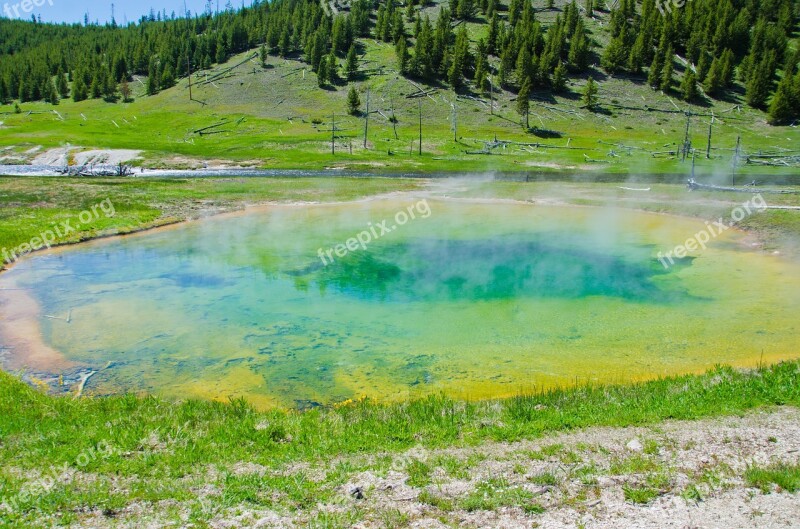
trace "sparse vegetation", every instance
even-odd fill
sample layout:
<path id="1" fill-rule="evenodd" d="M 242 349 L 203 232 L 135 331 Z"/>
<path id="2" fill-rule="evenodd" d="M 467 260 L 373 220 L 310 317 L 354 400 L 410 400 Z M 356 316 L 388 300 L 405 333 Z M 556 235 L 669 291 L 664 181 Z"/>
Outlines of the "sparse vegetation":
<path id="1" fill-rule="evenodd" d="M 343 486 L 369 468 L 385 468 L 391 459 L 379 458 L 366 463 L 361 458 L 373 454 L 397 453 L 416 447 L 472 447 L 481 443 L 535 438 L 553 432 L 597 425 L 615 426 L 651 424 L 666 418 L 696 419 L 727 413 L 740 413 L 760 405 L 800 404 L 800 363 L 794 361 L 749 372 L 721 368 L 705 375 L 692 375 L 625 386 L 568 389 L 492 402 L 458 403 L 443 397 L 432 397 L 419 401 L 382 405 L 366 401 L 300 413 L 281 411 L 256 412 L 243 401 L 225 403 L 194 401 L 179 403 L 132 396 L 72 400 L 49 397 L 5 374 L 0 374 L 0 432 L 4 441 L 0 474 L 6 497 L 15 497 L 28 482 L 19 475 L 61 465 L 93 475 L 96 486 L 73 481 L 47 492 L 14 513 L 0 512 L 0 518 L 9 527 L 34 527 L 53 516 L 75 520 L 82 505 L 115 512 L 134 502 L 180 502 L 188 507 L 197 505 L 196 492 L 211 481 L 220 494 L 205 498 L 221 509 L 239 505 L 300 513 L 352 490 Z M 607 473 L 634 480 L 624 484 L 622 493 L 629 502 L 646 503 L 673 487 L 671 471 L 644 453 L 621 458 L 609 455 L 608 472 L 593 463 L 576 466 L 575 474 L 588 478 L 576 482 L 587 491 L 573 491 L 568 497 L 590 498 L 598 482 L 590 477 Z M 469 511 L 515 507 L 532 516 L 549 507 L 521 485 L 508 479 L 484 479 L 461 497 L 421 492 L 420 501 L 441 510 L 462 509 Z M 468 479 L 489 463 L 486 454 L 476 450 L 464 461 L 452 456 L 406 457 L 403 472 L 410 488 L 428 488 L 437 464 L 449 469 L 450 479 Z M 797 490 L 797 466 L 785 465 L 747 470 L 748 481 L 761 489 L 775 483 L 786 491 Z M 544 442 L 532 454 L 520 453 L 519 464 L 532 465 L 552 457 L 550 464 L 563 468 L 559 455 L 578 451 L 578 447 Z M 716 465 L 705 470 L 696 483 L 709 487 L 724 487 L 733 470 Z M 102 441 L 115 449 L 106 457 L 97 457 L 81 468 L 75 461 Z M 341 460 L 320 477 L 304 469 L 334 455 Z M 553 467 L 530 475 L 558 491 Z M 498 405 L 502 421 L 485 428 L 486 418 L 496 415 Z M 340 521 L 364 515 L 350 511 L 336 515 Z M 198 522 L 209 519 L 210 512 L 192 511 Z M 366 486 L 362 493 L 368 498 L 382 492 Z M 210 478 L 203 468 L 227 469 Z M 533 414 L 520 413 L 522 402 L 530 403 Z M 457 405 L 459 421 L 450 420 Z M 468 471 L 465 476 L 456 470 L 459 464 Z M 237 468 L 244 461 L 251 470 Z"/>
<path id="2" fill-rule="evenodd" d="M 646 504 L 650 502 L 658 496 L 658 491 L 652 487 L 646 486 L 636 486 L 624 485 L 623 487 L 624 495 L 626 500 L 636 504 Z"/>
<path id="3" fill-rule="evenodd" d="M 770 492 L 773 486 L 777 486 L 781 490 L 791 493 L 800 490 L 800 464 L 777 463 L 767 466 L 750 466 L 745 473 L 745 479 L 750 486 L 759 488 L 765 493 Z"/>

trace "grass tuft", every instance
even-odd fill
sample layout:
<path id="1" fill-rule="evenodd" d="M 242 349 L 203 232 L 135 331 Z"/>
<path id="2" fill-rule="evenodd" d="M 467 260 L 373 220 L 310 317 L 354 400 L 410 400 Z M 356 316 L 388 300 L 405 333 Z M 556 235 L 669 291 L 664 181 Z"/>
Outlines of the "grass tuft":
<path id="1" fill-rule="evenodd" d="M 653 487 L 645 486 L 635 486 L 623 485 L 623 490 L 625 499 L 635 504 L 645 504 L 649 503 L 659 495 L 659 491 Z"/>
<path id="2" fill-rule="evenodd" d="M 777 486 L 781 490 L 793 493 L 800 489 L 800 464 L 792 464 L 781 462 L 766 467 L 752 466 L 748 467 L 744 475 L 746 481 L 749 486 L 759 488 L 762 492 L 767 493 L 771 491 L 773 485 Z"/>

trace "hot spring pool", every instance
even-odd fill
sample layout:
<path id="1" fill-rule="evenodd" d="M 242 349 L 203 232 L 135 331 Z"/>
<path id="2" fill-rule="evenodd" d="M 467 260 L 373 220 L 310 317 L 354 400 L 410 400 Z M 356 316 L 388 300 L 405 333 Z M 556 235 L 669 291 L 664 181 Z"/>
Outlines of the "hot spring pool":
<path id="1" fill-rule="evenodd" d="M 342 204 L 273 206 L 134 236 L 100 241 L 32 256 L 0 278 L 1 287 L 22 289 L 5 310 L 24 300 L 37 306 L 29 320 L 5 329 L 1 344 L 22 364 L 36 342 L 52 352 L 41 357 L 97 370 L 86 389 L 91 393 L 146 392 L 170 397 L 222 399 L 243 396 L 258 406 L 303 407 L 365 396 L 381 400 L 395 400 L 443 392 L 459 398 L 498 397 L 551 386 L 590 382 L 620 382 L 702 370 L 721 363 L 743 366 L 797 356 L 800 342 L 800 265 L 749 248 L 742 233 L 728 230 L 703 250 L 667 269 L 655 258 L 704 228 L 701 221 L 622 210 L 472 201 L 426 200 L 409 197 Z M 377 236 L 387 227 L 389 231 L 367 245 L 337 257 L 336 246 L 366 230 Z M 21 331 L 40 333 L 41 340 L 26 340 Z"/>

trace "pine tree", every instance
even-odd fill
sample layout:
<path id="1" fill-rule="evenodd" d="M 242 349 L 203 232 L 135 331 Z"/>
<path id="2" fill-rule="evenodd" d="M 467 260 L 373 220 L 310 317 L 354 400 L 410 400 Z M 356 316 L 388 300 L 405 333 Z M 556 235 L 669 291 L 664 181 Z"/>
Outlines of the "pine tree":
<path id="1" fill-rule="evenodd" d="M 41 94 L 41 99 L 45 101 L 54 105 L 58 105 L 58 97 L 52 82 L 48 77 L 43 84 L 40 90 Z"/>
<path id="2" fill-rule="evenodd" d="M 554 71 L 552 85 L 553 91 L 557 93 L 561 93 L 565 91 L 566 87 L 567 76 L 567 72 L 566 68 L 561 61 Z"/>
<path id="3" fill-rule="evenodd" d="M 114 79 L 111 72 L 104 70 L 104 74 L 102 80 L 103 84 L 102 91 L 103 96 L 107 102 L 116 101 L 116 96 L 117 84 Z"/>
<path id="4" fill-rule="evenodd" d="M 72 88 L 72 97 L 74 102 L 79 102 L 87 99 L 88 96 L 86 84 L 83 80 L 82 76 L 78 76 L 73 83 Z"/>
<path id="5" fill-rule="evenodd" d="M 703 84 L 705 92 L 711 96 L 717 96 L 721 91 L 723 87 L 722 70 L 722 62 L 715 57 L 712 62 Z"/>
<path id="6" fill-rule="evenodd" d="M 510 0 L 508 7 L 508 23 L 512 26 L 510 27 L 515 27 L 520 14 L 523 0 Z"/>
<path id="7" fill-rule="evenodd" d="M 585 30 L 582 24 L 578 24 L 576 28 L 576 33 L 571 37 L 568 55 L 568 65 L 573 71 L 580 72 L 585 71 L 588 65 L 590 49 L 589 41 L 585 34 Z"/>
<path id="8" fill-rule="evenodd" d="M 358 73 L 358 59 L 355 44 L 352 44 L 349 49 L 346 59 L 346 71 L 348 80 L 353 80 L 357 77 Z"/>
<path id="9" fill-rule="evenodd" d="M 457 0 L 457 7 L 453 8 L 453 12 L 456 18 L 460 20 L 467 20 L 471 18 L 476 12 L 476 8 L 474 0 Z"/>
<path id="10" fill-rule="evenodd" d="M 376 40 L 384 40 L 384 35 L 386 30 L 387 24 L 387 20 L 386 9 L 384 4 L 380 4 L 376 14 L 375 35 L 374 35 Z"/>
<path id="11" fill-rule="evenodd" d="M 319 64 L 317 68 L 317 76 L 318 85 L 321 89 L 326 86 L 329 80 L 329 65 L 328 58 L 324 55 L 320 60 Z"/>
<path id="12" fill-rule="evenodd" d="M 598 90 L 597 86 L 592 77 L 589 78 L 583 92 L 583 101 L 584 105 L 588 110 L 592 111 L 596 108 Z"/>
<path id="13" fill-rule="evenodd" d="M 339 79 L 338 72 L 338 66 L 337 59 L 333 47 L 328 55 L 328 81 L 331 85 L 335 85 Z"/>
<path id="14" fill-rule="evenodd" d="M 158 93 L 160 85 L 159 72 L 158 65 L 154 59 L 150 59 L 150 64 L 148 69 L 148 73 L 147 94 L 152 96 Z"/>
<path id="15" fill-rule="evenodd" d="M 69 90 L 67 81 L 63 69 L 59 68 L 56 78 L 56 87 L 59 94 L 61 98 L 67 98 L 69 94 Z"/>
<path id="16" fill-rule="evenodd" d="M 720 75 L 723 88 L 731 85 L 733 81 L 734 61 L 734 57 L 733 52 L 729 49 L 725 49 L 721 56 Z"/>
<path id="17" fill-rule="evenodd" d="M 112 74 L 112 79 L 116 80 L 120 80 L 128 77 L 128 70 L 126 60 L 123 55 L 120 55 L 115 58 L 113 65 Z"/>
<path id="18" fill-rule="evenodd" d="M 711 63 L 711 59 L 709 59 L 709 54 L 705 50 L 701 50 L 697 64 L 696 69 L 697 77 L 699 82 L 704 83 L 710 69 Z"/>
<path id="19" fill-rule="evenodd" d="M 499 25 L 498 18 L 496 13 L 491 15 L 487 37 L 487 53 L 492 54 L 496 54 L 497 48 L 497 41 L 499 30 Z"/>
<path id="20" fill-rule="evenodd" d="M 673 56 L 674 54 L 671 46 L 669 46 L 664 59 L 664 65 L 662 70 L 661 81 L 659 87 L 664 92 L 671 90 L 673 82 L 673 75 L 674 69 Z"/>
<path id="21" fill-rule="evenodd" d="M 626 50 L 621 37 L 616 37 L 610 41 L 601 59 L 601 66 L 609 73 L 614 74 L 621 70 L 624 66 L 629 54 Z"/>
<path id="22" fill-rule="evenodd" d="M 463 74 L 469 59 L 469 42 L 466 27 L 462 25 L 455 42 L 454 48 L 452 54 L 452 61 L 448 73 L 448 81 L 455 90 L 462 86 Z"/>
<path id="23" fill-rule="evenodd" d="M 406 9 L 405 15 L 408 22 L 413 22 L 415 21 L 415 17 L 414 2 L 410 0 L 407 0 Z"/>
<path id="24" fill-rule="evenodd" d="M 349 89 L 347 101 L 348 111 L 349 114 L 355 116 L 359 115 L 360 111 L 361 100 L 355 87 L 351 85 L 350 89 Z"/>
<path id="25" fill-rule="evenodd" d="M 101 97 L 103 90 L 103 84 L 100 78 L 100 74 L 96 72 L 92 80 L 90 87 L 90 94 L 92 99 L 97 99 Z"/>
<path id="26" fill-rule="evenodd" d="M 659 87 L 662 78 L 663 60 L 660 54 L 656 53 L 649 69 L 647 82 L 651 87 L 655 88 Z"/>
<path id="27" fill-rule="evenodd" d="M 523 81 L 517 97 L 516 110 L 523 120 L 521 123 L 525 127 L 525 131 L 529 129 L 529 102 L 531 91 L 531 83 L 530 79 L 526 77 Z"/>
<path id="28" fill-rule="evenodd" d="M 164 66 L 163 71 L 161 75 L 161 89 L 167 89 L 173 87 L 175 84 L 175 77 L 174 70 L 170 62 L 166 62 Z"/>
<path id="29" fill-rule="evenodd" d="M 395 50 L 396 51 L 397 63 L 398 70 L 400 71 L 401 75 L 407 75 L 409 68 L 409 54 L 406 39 L 402 37 L 397 43 Z"/>
<path id="30" fill-rule="evenodd" d="M 506 88 L 508 85 L 509 71 L 510 67 L 508 66 L 510 62 L 510 50 L 506 49 L 503 53 L 500 63 L 498 71 L 498 82 L 501 87 Z"/>
<path id="31" fill-rule="evenodd" d="M 516 63 L 516 73 L 517 83 L 520 87 L 524 84 L 526 80 L 530 82 L 532 79 L 531 62 L 532 60 L 530 52 L 526 45 L 520 51 Z"/>
<path id="32" fill-rule="evenodd" d="M 644 63 L 647 46 L 645 39 L 644 33 L 639 33 L 632 47 L 627 59 L 627 66 L 630 72 L 637 74 L 641 74 Z"/>
<path id="33" fill-rule="evenodd" d="M 216 56 L 215 60 L 218 64 L 222 64 L 228 60 L 228 46 L 223 32 L 220 32 L 217 39 L 216 46 Z"/>
<path id="34" fill-rule="evenodd" d="M 279 51 L 280 57 L 285 58 L 291 51 L 291 40 L 290 33 L 288 28 L 284 28 L 280 38 Z"/>
<path id="35" fill-rule="evenodd" d="M 696 99 L 698 95 L 697 82 L 697 77 L 695 73 L 691 68 L 688 67 L 683 77 L 681 84 L 681 92 L 683 100 L 687 101 L 692 101 Z"/>
<path id="36" fill-rule="evenodd" d="M 792 106 L 793 94 L 794 85 L 792 77 L 787 75 L 780 82 L 769 106 L 768 113 L 768 123 L 772 125 L 780 125 L 788 123 L 800 113 L 800 109 Z"/>
<path id="37" fill-rule="evenodd" d="M 775 53 L 774 50 L 770 50 L 766 57 L 763 58 L 750 73 L 746 88 L 746 101 L 749 106 L 756 108 L 764 108 L 772 85 L 772 79 L 774 72 Z"/>

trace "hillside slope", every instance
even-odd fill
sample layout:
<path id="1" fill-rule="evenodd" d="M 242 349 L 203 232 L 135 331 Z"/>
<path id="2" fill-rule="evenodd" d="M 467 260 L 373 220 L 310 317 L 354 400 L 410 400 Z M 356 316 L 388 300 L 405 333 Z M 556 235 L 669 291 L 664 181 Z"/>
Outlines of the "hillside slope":
<path id="1" fill-rule="evenodd" d="M 687 134 L 696 155 L 697 175 L 715 175 L 728 180 L 739 140 L 738 172 L 748 174 L 796 173 L 796 169 L 747 164 L 771 160 L 746 158 L 751 153 L 797 156 L 800 137 L 797 128 L 768 126 L 766 112 L 747 106 L 745 86 L 736 79 L 723 98 L 714 99 L 702 93 L 692 102 L 681 101 L 678 88 L 687 72 L 680 55 L 675 53 L 674 88 L 665 92 L 649 87 L 646 74 L 609 73 L 599 65 L 612 37 L 608 29 L 614 12 L 596 11 L 583 21 L 596 46 L 585 72 L 569 73 L 564 92 L 556 94 L 549 86 L 532 89 L 527 130 L 518 107 L 517 86 L 510 80 L 505 89 L 494 83 L 490 95 L 468 80 L 456 91 L 446 84 L 400 74 L 394 45 L 374 38 L 357 38 L 358 72 L 350 82 L 341 79 L 320 89 L 318 76 L 300 54 L 259 56 L 259 47 L 232 56 L 227 62 L 192 73 L 191 101 L 187 77 L 172 87 L 148 96 L 148 77 L 132 75 L 130 102 L 110 103 L 98 98 L 76 102 L 65 98 L 56 106 L 41 102 L 16 103 L 1 107 L 0 161 L 30 163 L 43 149 L 68 146 L 144 150 L 139 163 L 146 167 L 198 167 L 218 163 L 272 168 L 428 171 L 547 171 L 557 169 L 619 173 L 667 172 L 689 174 L 691 163 L 680 152 Z M 480 12 L 462 26 L 466 27 L 473 50 L 491 27 Z M 545 29 L 559 21 L 566 4 L 556 1 L 553 8 L 536 7 L 535 18 Z M 596 106 L 588 110 L 582 96 L 590 77 L 599 87 Z M 360 113 L 348 114 L 348 89 L 355 86 L 361 101 Z M 444 6 L 436 1 L 419 9 L 418 17 L 430 16 L 434 22 Z M 488 71 L 500 75 L 502 59 L 490 55 Z M 335 59 L 344 77 L 346 56 Z M 405 22 L 407 33 L 414 34 L 414 24 Z M 789 54 L 797 45 L 791 40 Z"/>

